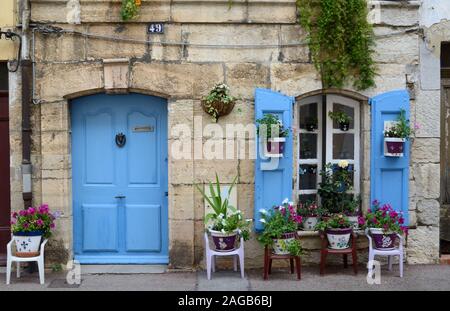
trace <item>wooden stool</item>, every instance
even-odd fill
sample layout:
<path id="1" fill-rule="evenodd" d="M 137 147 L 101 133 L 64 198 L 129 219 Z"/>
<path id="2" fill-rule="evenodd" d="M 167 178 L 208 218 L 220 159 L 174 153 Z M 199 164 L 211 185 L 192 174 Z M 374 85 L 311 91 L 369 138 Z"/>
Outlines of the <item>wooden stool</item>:
<path id="1" fill-rule="evenodd" d="M 353 231 L 350 238 L 351 247 L 344 249 L 340 250 L 332 249 L 328 248 L 328 241 L 325 232 L 320 232 L 320 237 L 322 241 L 321 255 L 320 270 L 320 274 L 323 276 L 325 273 L 326 259 L 328 254 L 343 254 L 344 268 L 348 268 L 348 254 L 352 254 L 352 259 L 353 269 L 356 276 L 357 273 L 357 255 L 356 248 L 357 234 Z"/>
<path id="2" fill-rule="evenodd" d="M 268 279 L 268 275 L 271 274 L 272 262 L 273 260 L 278 259 L 289 259 L 290 263 L 290 271 L 292 275 L 294 272 L 294 259 L 296 265 L 297 279 L 300 280 L 301 278 L 301 260 L 300 256 L 296 256 L 288 254 L 289 255 L 278 255 L 273 253 L 269 250 L 268 246 L 265 247 L 264 262 L 264 273 L 263 277 L 265 281 Z"/>

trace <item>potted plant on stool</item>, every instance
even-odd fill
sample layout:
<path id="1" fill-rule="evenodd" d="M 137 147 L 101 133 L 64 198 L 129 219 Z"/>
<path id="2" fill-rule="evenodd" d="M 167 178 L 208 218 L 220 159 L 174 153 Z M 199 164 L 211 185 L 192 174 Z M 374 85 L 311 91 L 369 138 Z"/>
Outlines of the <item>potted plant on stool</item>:
<path id="1" fill-rule="evenodd" d="M 307 231 L 311 231 L 315 230 L 315 227 L 319 221 L 321 216 L 325 213 L 325 211 L 317 205 L 316 201 L 309 201 L 305 203 L 300 203 L 298 209 L 298 214 L 303 217 L 302 218 L 302 226 L 303 230 Z"/>
<path id="2" fill-rule="evenodd" d="M 258 240 L 265 246 L 271 247 L 274 253 L 278 255 L 285 255 L 290 254 L 298 257 L 302 252 L 300 241 L 296 237 L 299 224 L 302 222 L 302 217 L 297 213 L 293 203 L 285 199 L 281 206 L 276 206 L 269 210 L 261 209 L 260 212 L 262 216 L 261 221 L 264 225 L 264 230 L 258 238 Z"/>
<path id="3" fill-rule="evenodd" d="M 390 250 L 394 249 L 398 239 L 397 234 L 407 233 L 407 227 L 403 226 L 404 220 L 401 213 L 394 210 L 390 204 L 385 204 L 381 206 L 380 202 L 377 200 L 372 201 L 372 208 L 368 210 L 365 218 L 361 221 L 368 230 L 374 241 L 374 245 L 376 249 L 385 250 Z"/>
<path id="4" fill-rule="evenodd" d="M 352 226 L 347 217 L 343 214 L 335 214 L 326 220 L 323 220 L 316 225 L 316 230 L 318 230 L 326 233 L 327 238 L 330 249 L 346 249 L 350 247 L 349 245 L 350 237 L 353 231 Z"/>
<path id="5" fill-rule="evenodd" d="M 289 134 L 289 129 L 285 129 L 281 121 L 276 115 L 272 114 L 265 114 L 262 119 L 255 120 L 259 124 L 257 130 L 257 135 L 262 139 L 265 144 L 268 155 L 281 155 L 284 153 L 284 149 L 286 138 Z"/>
<path id="6" fill-rule="evenodd" d="M 33 257 L 39 255 L 39 248 L 43 238 L 45 239 L 50 237 L 53 229 L 56 227 L 54 222 L 58 215 L 53 214 L 51 213 L 47 204 L 44 204 L 38 207 L 31 207 L 25 210 L 21 210 L 18 212 L 13 212 L 11 222 L 13 236 L 16 246 L 16 257 Z"/>
<path id="7" fill-rule="evenodd" d="M 226 197 L 222 197 L 219 179 L 216 173 L 216 182 L 215 189 L 212 183 L 209 183 L 210 196 L 208 195 L 197 185 L 195 185 L 205 199 L 214 211 L 204 216 L 204 220 L 207 225 L 217 251 L 231 251 L 235 249 L 237 235 L 240 233 L 245 240 L 249 240 L 249 231 L 248 227 L 251 220 L 244 220 L 242 212 L 229 204 L 229 198 L 237 178 L 236 176 L 228 190 Z"/>

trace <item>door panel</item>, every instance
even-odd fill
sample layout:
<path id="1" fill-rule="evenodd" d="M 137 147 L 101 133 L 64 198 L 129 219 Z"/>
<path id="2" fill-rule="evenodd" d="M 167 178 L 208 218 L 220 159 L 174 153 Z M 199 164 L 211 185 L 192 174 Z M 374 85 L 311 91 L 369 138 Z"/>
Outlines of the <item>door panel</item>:
<path id="1" fill-rule="evenodd" d="M 167 173 L 167 104 L 164 99 L 137 94 L 123 95 L 109 95 L 101 94 L 79 98 L 71 102 L 72 143 L 73 204 L 74 216 L 74 242 L 75 258 L 82 263 L 168 263 L 168 252 Z M 116 145 L 116 136 L 119 132 L 125 134 L 126 140 L 123 146 Z"/>
<path id="2" fill-rule="evenodd" d="M 4 264 L 6 261 L 6 245 L 9 241 L 11 237 L 10 226 L 10 169 L 9 130 L 9 117 L 8 92 L 4 92 L 0 91 L 0 264 Z"/>

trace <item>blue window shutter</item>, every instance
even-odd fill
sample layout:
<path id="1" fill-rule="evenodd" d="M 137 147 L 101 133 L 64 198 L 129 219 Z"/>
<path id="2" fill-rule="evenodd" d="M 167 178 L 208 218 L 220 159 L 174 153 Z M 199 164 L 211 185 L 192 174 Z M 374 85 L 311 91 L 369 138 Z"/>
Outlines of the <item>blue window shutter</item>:
<path id="1" fill-rule="evenodd" d="M 260 221 L 260 215 L 259 210 L 270 208 L 275 205 L 279 205 L 285 198 L 292 199 L 293 151 L 293 132 L 291 130 L 285 144 L 284 157 L 278 158 L 279 162 L 275 169 L 267 169 L 263 166 L 271 160 L 261 158 L 260 150 L 262 146 L 260 143 L 256 143 L 257 148 L 256 152 L 257 158 L 255 162 L 255 203 L 254 210 L 255 230 L 263 230 L 263 225 Z M 285 127 L 291 128 L 293 115 L 292 112 L 294 98 L 266 89 L 256 89 L 255 94 L 255 120 L 262 118 L 264 114 L 272 113 L 280 117 Z"/>
<path id="2" fill-rule="evenodd" d="M 409 180 L 410 144 L 408 139 L 405 144 L 404 157 L 384 157 L 384 121 L 397 120 L 401 109 L 405 110 L 407 119 L 410 119 L 410 104 L 409 93 L 405 90 L 399 90 L 382 94 L 375 97 L 370 100 L 372 117 L 371 136 L 371 201 L 378 199 L 382 204 L 386 203 L 390 203 L 394 209 L 403 213 L 405 220 L 405 225 L 409 225 L 408 205 L 409 207 Z"/>

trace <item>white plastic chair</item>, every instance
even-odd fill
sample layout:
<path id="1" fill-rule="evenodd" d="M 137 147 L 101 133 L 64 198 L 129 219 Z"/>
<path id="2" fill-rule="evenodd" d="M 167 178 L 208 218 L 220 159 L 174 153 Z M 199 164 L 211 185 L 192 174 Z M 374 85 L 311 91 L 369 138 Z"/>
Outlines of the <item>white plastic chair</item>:
<path id="1" fill-rule="evenodd" d="M 389 271 L 392 271 L 392 261 L 393 263 L 392 256 L 399 256 L 399 263 L 400 277 L 403 278 L 403 237 L 397 233 L 399 240 L 399 246 L 392 250 L 383 250 L 377 249 L 373 247 L 373 243 L 371 235 L 370 236 L 369 232 L 366 228 L 365 233 L 369 241 L 369 256 L 368 269 L 369 275 L 372 275 L 373 267 L 372 263 L 375 257 L 375 255 L 386 256 L 388 257 L 388 267 Z"/>
<path id="2" fill-rule="evenodd" d="M 39 273 L 40 285 L 44 285 L 45 281 L 44 268 L 44 249 L 46 244 L 48 240 L 45 239 L 40 246 L 39 256 L 31 257 L 17 257 L 12 254 L 12 244 L 15 242 L 12 239 L 7 245 L 7 263 L 6 280 L 6 284 L 9 285 L 10 283 L 10 277 L 12 265 L 13 262 L 16 262 L 17 266 L 17 278 L 20 278 L 20 262 L 31 262 L 36 261 L 38 265 Z"/>
<path id="3" fill-rule="evenodd" d="M 205 231 L 205 245 L 206 255 L 207 273 L 207 277 L 209 281 L 211 278 L 211 270 L 215 273 L 215 256 L 233 256 L 234 271 L 237 271 L 237 257 L 239 257 L 239 262 L 241 274 L 241 278 L 244 278 L 244 240 L 241 234 L 240 239 L 239 247 L 232 251 L 222 252 L 216 251 L 210 247 L 210 243 L 209 240 L 208 235 Z"/>

